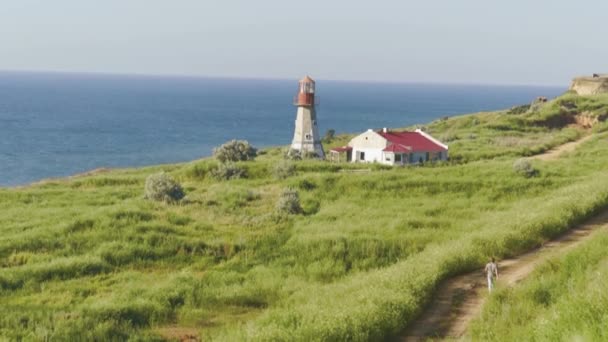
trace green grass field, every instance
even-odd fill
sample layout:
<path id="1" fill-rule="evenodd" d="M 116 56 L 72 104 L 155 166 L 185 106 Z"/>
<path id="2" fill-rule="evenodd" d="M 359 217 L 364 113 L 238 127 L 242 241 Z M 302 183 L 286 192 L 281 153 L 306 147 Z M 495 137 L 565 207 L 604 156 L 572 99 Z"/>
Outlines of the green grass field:
<path id="1" fill-rule="evenodd" d="M 219 182 L 209 175 L 216 162 L 210 159 L 183 164 L 111 171 L 63 180 L 47 181 L 20 189 L 0 189 L 0 337 L 12 340 L 142 340 L 163 339 L 164 327 L 192 328 L 206 338 L 217 340 L 377 340 L 396 335 L 423 308 L 438 282 L 447 277 L 480 267 L 489 256 L 517 255 L 608 207 L 608 140 L 602 123 L 595 128 L 596 137 L 583 145 L 577 152 L 551 162 L 532 161 L 540 174 L 527 178 L 513 172 L 513 161 L 577 138 L 584 132 L 567 126 L 554 127 L 537 118 L 549 117 L 552 106 L 539 111 L 483 113 L 440 120 L 426 126 L 433 135 L 448 137 L 453 163 L 402 168 L 309 161 L 295 162 L 296 174 L 283 180 L 273 176 L 273 169 L 282 158 L 282 149 L 268 149 L 254 161 L 239 163 L 248 173 L 248 178 Z M 163 169 L 181 182 L 188 196 L 184 203 L 171 205 L 144 200 L 143 190 L 146 177 Z M 297 215 L 276 214 L 275 206 L 282 189 L 289 187 L 298 189 L 304 213 Z M 579 100 L 598 114 L 608 113 L 604 95 Z M 325 147 L 343 145 L 349 138 L 341 135 Z M 367 172 L 350 172 L 356 168 L 371 169 Z"/>

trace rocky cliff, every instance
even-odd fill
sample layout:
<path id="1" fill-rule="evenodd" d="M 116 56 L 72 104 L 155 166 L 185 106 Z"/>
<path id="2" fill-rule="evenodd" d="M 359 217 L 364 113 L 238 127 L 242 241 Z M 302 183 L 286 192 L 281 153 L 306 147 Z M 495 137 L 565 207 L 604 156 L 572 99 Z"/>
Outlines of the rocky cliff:
<path id="1" fill-rule="evenodd" d="M 570 89 L 575 92 L 579 95 L 591 95 L 603 93 L 608 93 L 608 74 L 597 74 L 590 77 L 578 77 L 573 80 Z"/>

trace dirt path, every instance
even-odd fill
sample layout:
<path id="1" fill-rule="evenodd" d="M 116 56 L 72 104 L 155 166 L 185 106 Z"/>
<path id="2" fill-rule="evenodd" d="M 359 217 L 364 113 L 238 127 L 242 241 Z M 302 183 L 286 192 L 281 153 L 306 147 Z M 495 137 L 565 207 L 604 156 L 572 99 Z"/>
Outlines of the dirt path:
<path id="1" fill-rule="evenodd" d="M 194 328 L 190 328 L 175 326 L 170 326 L 166 327 L 158 328 L 156 330 L 162 337 L 172 341 L 189 342 L 198 342 L 202 340 L 199 337 L 199 333 L 198 329 Z"/>
<path id="2" fill-rule="evenodd" d="M 405 341 L 422 341 L 435 338 L 458 338 L 463 336 L 471 320 L 479 315 L 488 292 L 484 272 L 480 271 L 459 276 L 448 280 L 441 284 L 437 290 L 433 300 L 418 319 L 413 322 L 399 340 Z M 530 274 L 538 264 L 543 262 L 550 256 L 567 251 L 589 238 L 591 232 L 599 230 L 608 231 L 608 210 L 606 212 L 583 224 L 569 231 L 559 238 L 549 242 L 540 248 L 512 259 L 503 260 L 498 262 L 499 270 L 498 287 L 512 286 Z"/>
<path id="3" fill-rule="evenodd" d="M 561 154 L 574 151 L 579 145 L 587 141 L 593 137 L 593 134 L 589 134 L 579 139 L 553 148 L 545 152 L 545 153 L 530 157 L 531 159 L 546 160 L 552 160 L 558 158 Z"/>

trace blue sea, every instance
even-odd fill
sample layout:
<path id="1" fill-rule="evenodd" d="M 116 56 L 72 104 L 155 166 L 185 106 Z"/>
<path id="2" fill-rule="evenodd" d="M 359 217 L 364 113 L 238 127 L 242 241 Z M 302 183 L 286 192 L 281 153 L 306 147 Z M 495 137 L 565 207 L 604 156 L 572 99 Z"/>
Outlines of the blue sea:
<path id="1" fill-rule="evenodd" d="M 48 73 L 24 73 L 2 72 L 0 76 L 0 186 L 15 186 L 46 178 L 66 176 L 102 167 L 129 167 L 187 161 L 210 155 L 213 147 L 231 139 L 246 139 L 257 147 L 289 144 L 292 138 L 295 110 L 292 101 L 297 89 L 297 80 L 264 80 Z M 473 112 L 502 109 L 530 102 L 537 96 L 554 97 L 563 92 L 565 88 L 551 87 L 395 83 L 373 83 L 317 80 L 317 93 L 320 103 L 317 111 L 321 135 L 329 128 L 341 132 L 358 132 L 369 128 L 400 127 L 418 123 L 425 123 L 440 117 Z"/>

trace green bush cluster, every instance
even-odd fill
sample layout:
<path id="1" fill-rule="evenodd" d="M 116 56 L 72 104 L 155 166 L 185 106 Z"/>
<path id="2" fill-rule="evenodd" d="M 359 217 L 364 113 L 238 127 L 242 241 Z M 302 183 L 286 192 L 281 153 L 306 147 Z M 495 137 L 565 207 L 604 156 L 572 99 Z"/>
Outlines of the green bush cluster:
<path id="1" fill-rule="evenodd" d="M 257 153 L 256 149 L 246 141 L 242 140 L 232 140 L 214 149 L 213 154 L 216 159 L 222 163 L 231 162 L 245 161 L 252 160 L 256 157 Z"/>
<path id="2" fill-rule="evenodd" d="M 177 202 L 184 198 L 185 194 L 183 189 L 179 183 L 169 175 L 163 172 L 151 175 L 146 178 L 144 195 L 146 199 L 171 203 Z"/>
<path id="3" fill-rule="evenodd" d="M 527 159 L 521 158 L 523 159 L 519 159 L 514 162 L 513 167 L 514 172 L 518 174 L 528 178 L 531 177 L 538 175 L 539 171 L 533 167 L 531 162 Z"/>
<path id="4" fill-rule="evenodd" d="M 281 193 L 276 205 L 277 212 L 284 214 L 298 214 L 302 212 L 299 195 L 295 189 L 289 188 L 285 188 Z"/>

